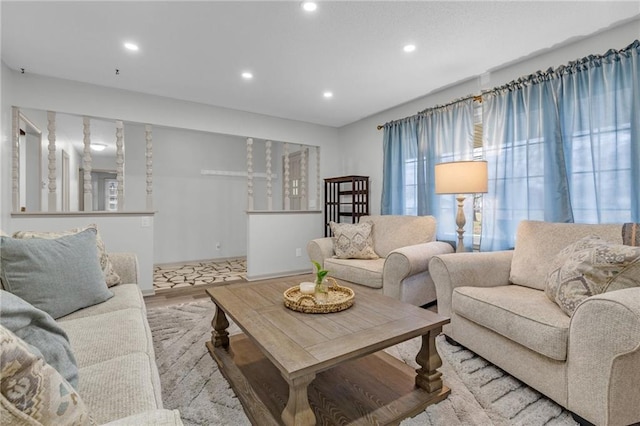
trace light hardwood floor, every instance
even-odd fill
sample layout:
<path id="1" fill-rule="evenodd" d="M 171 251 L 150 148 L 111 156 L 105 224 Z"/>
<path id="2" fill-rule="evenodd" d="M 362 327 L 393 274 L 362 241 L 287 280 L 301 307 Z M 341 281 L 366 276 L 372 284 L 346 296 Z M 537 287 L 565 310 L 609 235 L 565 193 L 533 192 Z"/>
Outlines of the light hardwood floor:
<path id="1" fill-rule="evenodd" d="M 198 285 L 198 286 L 178 288 L 161 290 L 157 290 L 155 295 L 144 297 L 145 305 L 149 308 L 169 306 L 198 301 L 209 300 L 209 297 L 206 293 L 206 289 L 217 286 L 224 285 L 224 283 L 213 283 L 215 284 Z M 257 283 L 261 282 L 268 283 L 280 281 L 291 281 L 299 283 L 305 281 L 313 281 L 314 277 L 313 274 L 305 274 L 301 275 L 257 281 Z"/>

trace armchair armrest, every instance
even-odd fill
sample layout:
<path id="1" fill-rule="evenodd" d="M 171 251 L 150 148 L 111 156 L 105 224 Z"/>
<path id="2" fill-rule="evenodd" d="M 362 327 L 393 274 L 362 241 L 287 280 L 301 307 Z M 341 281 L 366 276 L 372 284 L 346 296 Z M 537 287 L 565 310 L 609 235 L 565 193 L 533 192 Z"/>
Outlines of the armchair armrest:
<path id="1" fill-rule="evenodd" d="M 108 256 L 113 266 L 115 273 L 119 275 L 123 284 L 137 284 L 139 281 L 139 273 L 137 257 L 134 253 L 108 253 Z"/>
<path id="2" fill-rule="evenodd" d="M 568 408 L 594 424 L 611 425 L 623 425 L 640 422 L 640 388 L 637 381 L 640 368 L 640 287 L 614 291 L 590 297 L 578 306 L 571 319 L 569 334 L 567 362 L 568 396 Z"/>
<path id="3" fill-rule="evenodd" d="M 386 258 L 383 269 L 383 278 L 384 294 L 395 298 L 401 300 L 402 289 L 403 281 L 407 278 L 423 273 L 427 274 L 430 259 L 436 255 L 448 253 L 452 253 L 453 249 L 450 244 L 442 242 L 431 242 L 407 246 L 391 251 Z M 423 281 L 426 280 L 430 283 L 428 276 L 419 279 Z"/>
<path id="4" fill-rule="evenodd" d="M 506 285 L 510 284 L 509 279 L 513 251 L 497 251 L 497 252 L 467 253 L 459 253 L 434 256 L 429 263 L 429 270 L 435 284 L 437 297 L 438 311 L 441 315 L 451 316 L 451 303 L 453 290 L 457 287 L 467 286 L 490 287 Z"/>
<path id="5" fill-rule="evenodd" d="M 325 238 L 315 239 L 311 241 L 307 244 L 307 253 L 310 259 L 310 260 L 318 262 L 322 266 L 324 266 L 324 260 L 333 256 L 334 254 L 333 244 L 333 240 L 330 236 Z"/>

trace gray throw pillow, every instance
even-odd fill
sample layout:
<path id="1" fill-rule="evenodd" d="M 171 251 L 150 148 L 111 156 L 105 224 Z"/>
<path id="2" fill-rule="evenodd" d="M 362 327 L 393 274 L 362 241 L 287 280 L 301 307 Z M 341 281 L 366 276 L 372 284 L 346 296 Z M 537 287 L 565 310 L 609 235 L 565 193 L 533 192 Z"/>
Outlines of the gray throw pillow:
<path id="1" fill-rule="evenodd" d="M 2 325 L 11 331 L 29 345 L 34 348 L 33 352 L 35 356 L 41 355 L 47 363 L 57 370 L 73 387 L 77 389 L 78 381 L 78 371 L 76 361 L 67 336 L 65 332 L 49 314 L 33 306 L 22 299 L 6 291 L 0 290 L 0 321 Z"/>
<path id="2" fill-rule="evenodd" d="M 16 239 L 0 236 L 0 275 L 4 289 L 14 294 L 57 319 L 83 308 L 103 302 L 114 296 L 108 289 L 98 260 L 96 244 L 96 230 L 91 228 L 79 233 L 54 239 Z"/>

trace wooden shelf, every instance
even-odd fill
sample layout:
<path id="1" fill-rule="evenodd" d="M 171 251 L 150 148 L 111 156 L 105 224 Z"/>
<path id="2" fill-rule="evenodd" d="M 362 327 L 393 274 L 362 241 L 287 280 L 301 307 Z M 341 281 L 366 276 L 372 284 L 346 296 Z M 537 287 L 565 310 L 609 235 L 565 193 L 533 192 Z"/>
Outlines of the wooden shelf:
<path id="1" fill-rule="evenodd" d="M 329 178 L 325 179 L 325 236 L 331 236 L 331 231 L 329 225 L 330 222 L 357 223 L 360 217 L 369 215 L 369 176 L 348 176 Z"/>

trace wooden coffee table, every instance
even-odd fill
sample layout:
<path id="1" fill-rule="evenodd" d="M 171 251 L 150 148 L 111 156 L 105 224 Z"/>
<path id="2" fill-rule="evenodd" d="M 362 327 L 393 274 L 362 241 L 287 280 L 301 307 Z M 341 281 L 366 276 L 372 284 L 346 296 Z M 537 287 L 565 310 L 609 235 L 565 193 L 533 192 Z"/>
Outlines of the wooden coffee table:
<path id="1" fill-rule="evenodd" d="M 429 405 L 445 399 L 450 391 L 442 384 L 441 375 L 436 369 L 442 365 L 435 348 L 435 338 L 449 319 L 427 310 L 404 303 L 358 286 L 354 305 L 345 311 L 327 314 L 304 314 L 287 309 L 283 303 L 283 293 L 291 284 L 238 283 L 208 289 L 207 292 L 217 307 L 213 322 L 212 338 L 207 347 L 242 403 L 247 415 L 254 425 L 272 425 L 397 424 L 403 419 L 418 414 Z M 422 345 L 415 360 L 422 368 L 416 370 L 381 350 L 418 336 L 422 336 Z M 243 334 L 229 336 L 227 315 L 243 330 Z"/>

